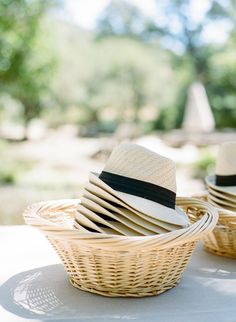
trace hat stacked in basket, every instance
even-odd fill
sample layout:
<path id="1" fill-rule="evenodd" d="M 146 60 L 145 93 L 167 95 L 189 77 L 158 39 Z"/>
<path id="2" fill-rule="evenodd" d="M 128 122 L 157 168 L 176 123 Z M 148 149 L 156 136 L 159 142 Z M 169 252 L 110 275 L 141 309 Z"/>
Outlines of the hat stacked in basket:
<path id="1" fill-rule="evenodd" d="M 208 201 L 213 205 L 217 207 L 236 212 L 236 142 L 227 142 L 221 146 L 219 150 L 218 155 L 216 162 L 216 171 L 215 175 L 210 176 L 206 177 L 206 182 L 208 190 Z"/>
<path id="2" fill-rule="evenodd" d="M 176 207 L 176 176 L 175 163 L 171 160 L 135 144 L 120 144 L 112 152 L 102 172 L 99 174 L 91 172 L 89 176 L 89 181 L 85 186 L 84 190 L 75 220 L 74 226 L 80 233 L 92 233 L 133 236 L 145 236 L 164 233 L 188 226 L 189 222 L 186 214 L 180 208 Z"/>
<path id="3" fill-rule="evenodd" d="M 72 285 L 83 290 L 111 297 L 139 297 L 157 295 L 177 285 L 198 240 L 210 233 L 217 223 L 218 217 L 217 211 L 207 202 L 191 198 L 175 198 L 176 189 L 175 176 L 175 166 L 174 162 L 137 145 L 129 144 L 122 144 L 113 151 L 104 168 L 100 174 L 90 173 L 89 181 L 85 187 L 83 196 L 78 208 L 78 199 L 50 201 L 32 205 L 25 210 L 24 214 L 25 222 L 43 231 L 54 248 L 59 255 L 65 268 L 69 275 Z"/>

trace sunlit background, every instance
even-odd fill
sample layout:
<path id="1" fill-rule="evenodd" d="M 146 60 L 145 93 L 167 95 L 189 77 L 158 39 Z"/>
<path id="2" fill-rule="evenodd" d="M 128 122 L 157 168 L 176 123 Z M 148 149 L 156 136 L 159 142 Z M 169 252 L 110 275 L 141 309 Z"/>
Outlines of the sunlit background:
<path id="1" fill-rule="evenodd" d="M 27 205 L 35 201 L 62 198 L 76 198 L 80 196 L 89 171 L 100 171 L 114 146 L 122 141 L 133 141 L 173 159 L 177 165 L 178 194 L 187 195 L 200 193 L 204 188 L 204 176 L 214 172 L 214 162 L 219 143 L 229 140 L 236 140 L 236 0 L 165 0 L 161 1 L 153 0 L 140 1 L 136 0 L 63 0 L 0 0 L 0 218 L 0 224 L 23 224 L 22 212 Z"/>

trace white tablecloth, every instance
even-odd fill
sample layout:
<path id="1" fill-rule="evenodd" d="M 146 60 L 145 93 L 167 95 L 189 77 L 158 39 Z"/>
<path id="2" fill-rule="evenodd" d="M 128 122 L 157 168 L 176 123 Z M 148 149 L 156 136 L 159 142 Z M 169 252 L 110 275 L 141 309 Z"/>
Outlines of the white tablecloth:
<path id="1" fill-rule="evenodd" d="M 90 321 L 97 322 L 124 321 L 129 320 L 137 322 L 149 322 L 153 321 L 168 322 L 236 322 L 236 261 L 222 258 L 209 254 L 203 250 L 201 245 L 196 249 L 179 285 L 173 289 L 154 297 L 134 299 L 114 298 L 107 298 L 81 291 L 72 287 L 69 283 L 65 272 L 57 256 L 42 234 L 33 228 L 24 226 L 0 227 L 0 253 L 1 257 L 0 276 L 0 322 L 42 321 L 61 322 Z"/>

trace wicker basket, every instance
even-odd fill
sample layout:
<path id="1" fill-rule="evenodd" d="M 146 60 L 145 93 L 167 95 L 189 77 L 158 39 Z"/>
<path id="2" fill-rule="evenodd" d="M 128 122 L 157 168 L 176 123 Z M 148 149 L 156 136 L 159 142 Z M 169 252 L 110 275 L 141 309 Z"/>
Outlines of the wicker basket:
<path id="1" fill-rule="evenodd" d="M 70 278 L 72 285 L 86 291 L 112 297 L 139 297 L 157 295 L 175 286 L 179 281 L 185 267 L 195 247 L 197 241 L 211 231 L 217 223 L 218 215 L 215 209 L 206 202 L 189 198 L 177 198 L 177 205 L 184 209 L 190 218 L 191 224 L 188 228 L 181 229 L 165 234 L 150 236 L 119 236 L 89 233 L 83 235 L 73 228 L 73 222 L 79 200 L 70 200 L 52 201 L 35 204 L 27 208 L 24 214 L 26 223 L 37 227 L 44 232 L 60 257 Z"/>
<path id="2" fill-rule="evenodd" d="M 236 212 L 231 211 L 221 208 L 214 207 L 218 210 L 219 218 L 217 224 L 212 232 L 203 238 L 205 249 L 211 253 L 221 256 L 232 258 L 236 259 Z M 202 194 L 194 197 L 201 199 L 199 200 L 208 201 L 208 193 L 206 192 Z"/>

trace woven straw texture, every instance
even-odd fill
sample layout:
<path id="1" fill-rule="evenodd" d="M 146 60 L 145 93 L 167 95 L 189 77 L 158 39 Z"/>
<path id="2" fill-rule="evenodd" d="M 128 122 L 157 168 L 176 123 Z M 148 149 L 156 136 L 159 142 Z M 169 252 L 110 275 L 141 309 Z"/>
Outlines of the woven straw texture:
<path id="1" fill-rule="evenodd" d="M 175 163 L 171 160 L 162 156 L 143 147 L 133 144 L 121 144 L 114 149 L 109 158 L 104 168 L 104 172 L 105 171 L 125 176 L 158 185 L 175 192 L 176 190 L 176 183 L 175 178 L 176 174 Z"/>
<path id="2" fill-rule="evenodd" d="M 183 208 L 188 215 L 191 222 L 189 227 L 163 234 L 150 236 L 119 236 L 96 233 L 80 233 L 72 227 L 79 200 L 71 200 L 51 201 L 32 205 L 26 209 L 24 216 L 26 223 L 34 226 L 43 231 L 61 259 L 69 276 L 72 285 L 86 291 L 92 292 L 111 297 L 139 297 L 157 295 L 175 286 L 179 281 L 186 265 L 195 247 L 197 241 L 211 231 L 217 223 L 218 215 L 214 208 L 204 201 L 188 198 L 177 198 L 177 205 Z"/>
<path id="3" fill-rule="evenodd" d="M 217 255 L 236 259 L 236 212 L 231 211 L 221 208 L 216 208 L 219 214 L 219 218 L 217 224 L 212 232 L 205 236 L 203 240 L 206 250 L 212 253 Z M 206 201 L 208 200 L 208 195 L 209 194 L 205 193 L 197 197 L 200 199 Z"/>

